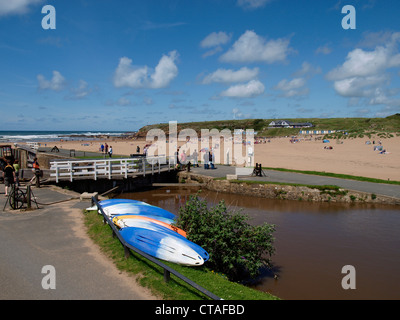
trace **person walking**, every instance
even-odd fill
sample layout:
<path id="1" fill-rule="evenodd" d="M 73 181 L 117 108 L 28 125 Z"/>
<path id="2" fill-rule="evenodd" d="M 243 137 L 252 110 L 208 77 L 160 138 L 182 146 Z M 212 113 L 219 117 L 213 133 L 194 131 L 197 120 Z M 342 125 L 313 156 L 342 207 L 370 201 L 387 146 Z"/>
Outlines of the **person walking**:
<path id="1" fill-rule="evenodd" d="M 30 181 L 31 185 L 35 180 L 35 186 L 39 188 L 40 188 L 40 180 L 41 172 L 39 164 L 37 159 L 35 156 L 34 161 L 32 166 L 33 168 L 34 176 Z"/>
<path id="2" fill-rule="evenodd" d="M 195 167 L 199 167 L 198 162 L 198 154 L 196 149 L 195 149 L 192 155 L 193 165 Z"/>
<path id="3" fill-rule="evenodd" d="M 15 175 L 15 170 L 13 166 L 11 165 L 11 161 L 9 160 L 7 160 L 7 164 L 4 169 L 3 172 L 3 177 L 5 185 L 5 196 L 8 196 L 9 194 L 9 188 L 13 186 L 16 178 Z"/>
<path id="4" fill-rule="evenodd" d="M 210 149 L 209 155 L 209 159 L 210 169 L 214 169 L 213 154 L 213 153 Z"/>
<path id="5" fill-rule="evenodd" d="M 209 151 L 205 151 L 205 153 L 203 157 L 204 163 L 204 169 L 209 169 Z"/>
<path id="6" fill-rule="evenodd" d="M 18 187 L 20 186 L 19 175 L 20 168 L 19 163 L 19 161 L 17 160 L 15 160 L 13 165 L 15 172 L 16 183 Z"/>

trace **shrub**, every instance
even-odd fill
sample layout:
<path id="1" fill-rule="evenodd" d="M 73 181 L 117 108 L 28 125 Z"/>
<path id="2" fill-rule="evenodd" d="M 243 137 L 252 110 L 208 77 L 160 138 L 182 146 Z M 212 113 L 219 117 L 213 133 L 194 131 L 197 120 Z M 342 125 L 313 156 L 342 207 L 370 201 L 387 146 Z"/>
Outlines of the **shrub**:
<path id="1" fill-rule="evenodd" d="M 223 200 L 215 206 L 209 209 L 205 200 L 201 200 L 197 195 L 190 197 L 185 206 L 180 207 L 180 214 L 176 224 L 179 227 L 185 230 L 188 234 L 188 239 L 203 247 L 209 253 L 210 257 L 207 265 L 215 271 L 224 273 L 231 280 L 238 280 L 250 276 L 252 279 L 259 275 L 261 268 L 266 267 L 271 267 L 271 263 L 269 258 L 275 251 L 273 245 L 274 239 L 271 234 L 275 231 L 275 226 L 265 223 L 260 226 L 253 226 L 248 223 L 249 217 L 241 212 L 229 212 Z"/>

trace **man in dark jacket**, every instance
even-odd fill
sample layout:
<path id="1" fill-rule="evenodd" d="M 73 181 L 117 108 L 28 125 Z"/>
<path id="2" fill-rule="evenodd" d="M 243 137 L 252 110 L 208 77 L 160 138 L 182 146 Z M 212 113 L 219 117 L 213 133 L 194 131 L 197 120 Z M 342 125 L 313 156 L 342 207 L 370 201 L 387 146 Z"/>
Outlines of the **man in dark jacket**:
<path id="1" fill-rule="evenodd" d="M 3 174 L 4 181 L 5 185 L 5 196 L 8 196 L 8 191 L 9 187 L 13 185 L 15 181 L 16 177 L 15 174 L 15 170 L 13 166 L 12 165 L 10 160 L 7 160 L 7 164 L 4 169 Z"/>

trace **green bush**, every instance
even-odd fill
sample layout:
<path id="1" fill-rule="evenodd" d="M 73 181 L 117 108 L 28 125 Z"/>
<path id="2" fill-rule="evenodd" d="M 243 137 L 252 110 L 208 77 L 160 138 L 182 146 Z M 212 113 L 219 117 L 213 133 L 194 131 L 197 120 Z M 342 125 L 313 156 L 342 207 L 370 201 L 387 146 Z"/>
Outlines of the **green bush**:
<path id="1" fill-rule="evenodd" d="M 254 278 L 259 275 L 261 268 L 270 267 L 271 263 L 269 258 L 275 251 L 273 245 L 274 239 L 272 235 L 275 230 L 275 226 L 265 223 L 260 226 L 253 226 L 248 223 L 249 217 L 240 212 L 229 212 L 223 200 L 215 206 L 209 209 L 205 200 L 201 200 L 197 195 L 190 197 L 185 206 L 180 207 L 180 214 L 176 224 L 179 227 L 185 230 L 188 234 L 188 239 L 203 247 L 209 253 L 210 258 L 207 264 L 210 268 L 217 272 L 222 272 L 231 280 L 238 280 L 248 277 Z"/>

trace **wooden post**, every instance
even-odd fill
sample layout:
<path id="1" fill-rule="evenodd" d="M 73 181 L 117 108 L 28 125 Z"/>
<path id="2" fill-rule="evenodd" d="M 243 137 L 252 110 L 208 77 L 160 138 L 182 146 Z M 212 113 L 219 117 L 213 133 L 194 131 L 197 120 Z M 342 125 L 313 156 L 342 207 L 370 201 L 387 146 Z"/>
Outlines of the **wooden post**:
<path id="1" fill-rule="evenodd" d="M 30 209 L 31 207 L 31 186 L 29 185 L 27 185 L 26 198 L 27 196 L 27 208 Z"/>
<path id="2" fill-rule="evenodd" d="M 167 284 L 169 282 L 170 278 L 170 272 L 166 269 L 164 269 L 164 280 Z"/>
<path id="3" fill-rule="evenodd" d="M 74 181 L 73 180 L 73 167 L 72 162 L 69 162 L 70 176 L 70 182 Z"/>
<path id="4" fill-rule="evenodd" d="M 128 259 L 130 256 L 130 251 L 128 247 L 126 246 L 124 246 L 124 253 L 125 259 Z"/>

